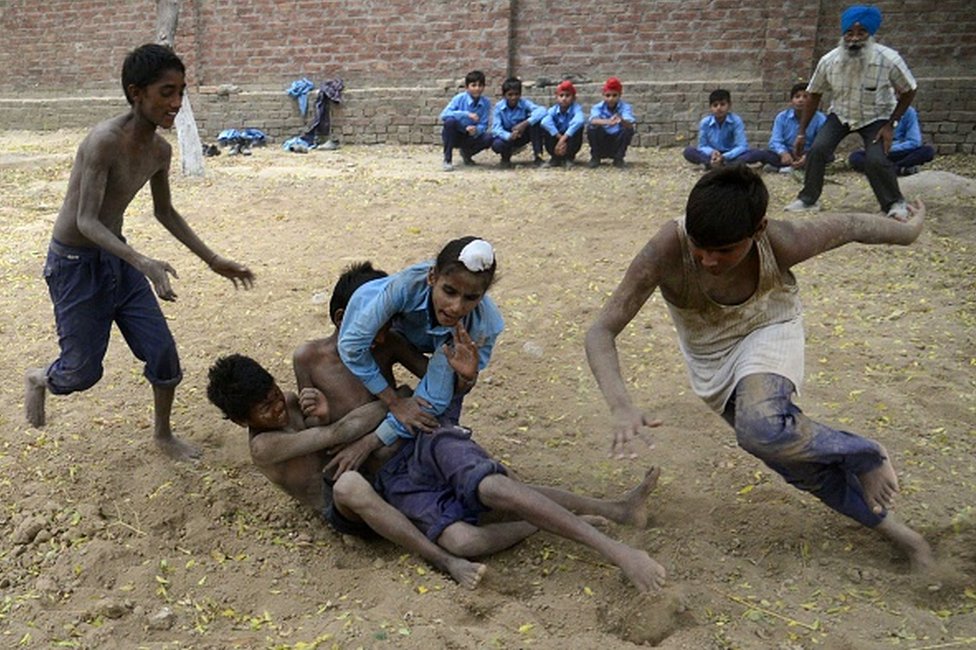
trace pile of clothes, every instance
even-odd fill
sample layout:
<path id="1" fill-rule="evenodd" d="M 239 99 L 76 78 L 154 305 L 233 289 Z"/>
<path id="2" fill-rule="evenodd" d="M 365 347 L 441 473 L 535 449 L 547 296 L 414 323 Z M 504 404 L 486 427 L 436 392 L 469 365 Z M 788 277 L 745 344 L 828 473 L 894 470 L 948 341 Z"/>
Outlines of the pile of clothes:
<path id="1" fill-rule="evenodd" d="M 267 136 L 261 130 L 254 128 L 245 128 L 240 130 L 236 129 L 226 129 L 220 132 L 218 136 L 218 143 L 222 146 L 230 148 L 229 155 L 251 155 L 251 147 L 264 146 L 267 142 Z M 205 155 L 215 155 L 210 153 L 205 150 Z"/>
<path id="2" fill-rule="evenodd" d="M 343 101 L 341 95 L 344 88 L 344 83 L 341 78 L 327 80 L 319 87 L 315 108 L 315 116 L 309 127 L 303 134 L 287 139 L 283 144 L 283 149 L 298 153 L 306 153 L 313 148 L 334 149 L 339 147 L 338 139 L 331 137 L 331 124 L 330 107 L 332 103 L 339 104 Z M 296 99 L 301 114 L 304 118 L 308 110 L 308 96 L 314 89 L 314 83 L 304 77 L 293 82 L 286 93 Z M 320 139 L 325 139 L 324 144 L 319 144 Z"/>

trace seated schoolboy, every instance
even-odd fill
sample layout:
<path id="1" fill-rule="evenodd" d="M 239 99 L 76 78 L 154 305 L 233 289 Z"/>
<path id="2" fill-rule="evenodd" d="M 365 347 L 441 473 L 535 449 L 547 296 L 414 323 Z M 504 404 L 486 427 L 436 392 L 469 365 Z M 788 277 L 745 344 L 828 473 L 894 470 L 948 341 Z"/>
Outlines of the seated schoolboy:
<path id="1" fill-rule="evenodd" d="M 809 122 L 806 132 L 803 153 L 798 157 L 794 156 L 794 147 L 801 117 L 808 98 L 807 84 L 803 82 L 792 85 L 790 93 L 790 107 L 777 114 L 774 121 L 767 151 L 763 152 L 764 156 L 762 160 L 770 169 L 788 173 L 794 169 L 803 169 L 806 162 L 806 155 L 813 143 L 816 135 L 826 120 L 826 116 L 818 110 Z"/>
<path id="2" fill-rule="evenodd" d="M 762 159 L 763 152 L 749 148 L 744 122 L 739 116 L 731 111 L 731 93 L 724 89 L 716 89 L 710 93 L 709 100 L 710 114 L 700 121 L 698 145 L 685 147 L 684 154 L 685 160 L 708 169 L 729 164 L 744 164 L 756 162 Z"/>
<path id="3" fill-rule="evenodd" d="M 301 397 L 282 393 L 272 378 L 257 362 L 237 354 L 222 358 L 211 369 L 207 396 L 233 421 L 249 428 L 251 459 L 268 478 L 298 500 L 318 510 L 340 532 L 358 535 L 378 534 L 417 553 L 470 589 L 476 587 L 486 568 L 455 556 L 482 556 L 512 546 L 541 527 L 588 544 L 616 563 L 641 591 L 657 588 L 663 581 L 663 569 L 643 552 L 611 540 L 565 509 L 640 527 L 647 524 L 646 499 L 658 480 L 658 469 L 648 472 L 643 482 L 617 501 L 603 501 L 547 487 L 529 487 L 508 478 L 503 468 L 470 439 L 470 431 L 447 425 L 435 435 L 421 435 L 416 451 L 412 442 L 399 442 L 388 448 L 374 435 L 367 435 L 333 456 L 337 447 L 376 427 L 385 409 L 341 363 L 334 335 L 299 347 L 294 358 L 298 381 L 316 381 L 319 385 L 302 388 Z M 363 278 L 376 273 L 368 264 L 355 267 L 341 279 L 329 309 L 334 321 L 341 320 L 343 307 Z M 468 338 L 459 348 L 463 372 L 477 365 L 477 347 Z M 479 515 L 491 508 L 517 516 L 521 520 L 480 525 Z M 384 501 L 358 468 L 371 477 L 389 502 Z M 376 347 L 385 348 L 390 343 L 380 335 Z M 390 360 L 390 355 L 378 349 L 377 358 Z M 392 503 L 413 518 L 414 527 Z M 323 482 L 323 470 L 335 479 Z M 453 485 L 447 477 L 461 481 Z"/>
<path id="4" fill-rule="evenodd" d="M 443 170 L 450 171 L 454 169 L 452 161 L 454 148 L 460 148 L 464 165 L 474 165 L 473 156 L 479 152 L 491 146 L 491 136 L 489 132 L 489 115 L 491 107 L 488 99 L 482 96 L 485 86 L 485 76 L 483 72 L 476 70 L 468 73 L 465 77 L 465 91 L 455 95 L 439 115 L 443 123 L 442 138 L 444 147 Z"/>
<path id="5" fill-rule="evenodd" d="M 541 122 L 545 147 L 551 158 L 547 166 L 558 167 L 571 164 L 581 148 L 585 123 L 585 118 L 582 108 L 576 101 L 576 89 L 569 80 L 563 80 L 556 88 L 556 104 L 549 108 Z"/>
<path id="6" fill-rule="evenodd" d="M 492 140 L 491 149 L 501 155 L 501 168 L 513 168 L 511 157 L 515 151 L 531 143 L 535 165 L 540 166 L 543 161 L 541 155 L 543 147 L 540 123 L 546 112 L 544 108 L 527 99 L 522 98 L 522 82 L 518 78 L 510 77 L 502 85 L 503 98 L 495 104 L 491 128 Z"/>
<path id="7" fill-rule="evenodd" d="M 934 159 L 935 151 L 933 147 L 923 144 L 921 129 L 916 109 L 910 106 L 898 121 L 893 134 L 891 147 L 886 155 L 896 166 L 898 175 L 903 176 L 912 175 L 918 172 L 920 166 Z M 866 154 L 864 149 L 860 149 L 851 153 L 848 159 L 851 167 L 857 171 L 864 173 L 866 164 Z"/>
<path id="8" fill-rule="evenodd" d="M 626 152 L 633 138 L 636 121 L 631 105 L 621 99 L 623 89 L 621 81 L 616 77 L 609 77 L 603 87 L 604 100 L 594 105 L 591 110 L 587 134 L 591 155 L 588 166 L 592 168 L 599 167 L 602 158 L 611 158 L 615 167 L 623 168 Z"/>

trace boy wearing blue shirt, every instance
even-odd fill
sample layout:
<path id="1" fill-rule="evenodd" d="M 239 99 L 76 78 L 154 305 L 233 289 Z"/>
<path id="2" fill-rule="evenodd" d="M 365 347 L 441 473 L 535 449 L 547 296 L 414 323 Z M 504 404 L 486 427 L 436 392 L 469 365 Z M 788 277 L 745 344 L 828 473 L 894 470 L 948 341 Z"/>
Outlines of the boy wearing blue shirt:
<path id="1" fill-rule="evenodd" d="M 468 73 L 465 78 L 465 91 L 454 96 L 439 116 L 443 123 L 442 138 L 444 148 L 443 171 L 450 171 L 454 169 L 452 161 L 454 148 L 461 148 L 464 165 L 475 165 L 472 156 L 491 146 L 491 136 L 488 130 L 489 125 L 490 101 L 482 96 L 485 86 L 485 76 L 483 72 L 476 70 Z"/>
<path id="2" fill-rule="evenodd" d="M 582 145 L 583 131 L 585 120 L 582 108 L 576 101 L 576 89 L 569 80 L 565 80 L 556 87 L 556 104 L 549 108 L 541 122 L 545 147 L 551 157 L 548 167 L 559 167 L 573 162 Z"/>
<path id="3" fill-rule="evenodd" d="M 806 128 L 803 154 L 796 158 L 793 153 L 796 137 L 799 132 L 799 124 L 808 96 L 805 83 L 797 83 L 792 86 L 790 94 L 791 107 L 780 112 L 775 118 L 769 142 L 769 149 L 765 151 L 763 161 L 768 166 L 782 172 L 789 172 L 793 169 L 802 169 L 806 162 L 806 154 L 809 150 L 817 133 L 826 121 L 826 116 L 820 111 L 816 112 Z"/>
<path id="4" fill-rule="evenodd" d="M 914 107 L 908 107 L 894 130 L 891 147 L 888 152 L 887 157 L 896 165 L 898 176 L 905 176 L 917 173 L 921 165 L 933 160 L 935 153 L 934 147 L 923 144 L 921 130 L 917 112 Z M 866 165 L 866 153 L 862 148 L 851 153 L 848 161 L 854 170 L 864 173 Z"/>
<path id="5" fill-rule="evenodd" d="M 590 168 L 600 167 L 601 158 L 612 158 L 614 167 L 623 168 L 626 151 L 632 141 L 636 120 L 630 104 L 620 99 L 622 92 L 622 84 L 617 77 L 609 77 L 604 85 L 603 90 L 604 100 L 592 106 L 587 134 L 591 153 Z"/>
<path id="6" fill-rule="evenodd" d="M 494 108 L 491 130 L 492 138 L 491 150 L 501 155 L 501 168 L 513 168 L 511 157 L 516 150 L 531 142 L 534 158 L 534 163 L 537 167 L 542 164 L 542 134 L 540 123 L 546 112 L 544 108 L 527 99 L 522 98 L 522 83 L 518 78 L 510 77 L 502 85 L 503 99 L 497 102 Z"/>
<path id="7" fill-rule="evenodd" d="M 702 119 L 699 125 L 698 147 L 688 146 L 684 151 L 685 160 L 708 169 L 734 163 L 752 163 L 761 160 L 763 156 L 763 151 L 749 149 L 744 122 L 737 114 L 731 112 L 731 96 L 729 91 L 724 89 L 716 89 L 709 96 L 710 115 Z"/>
<path id="8" fill-rule="evenodd" d="M 450 358 L 459 336 L 459 324 L 477 344 L 479 371 L 487 366 L 497 339 L 505 326 L 501 314 L 486 292 L 493 281 L 496 267 L 493 248 L 483 240 L 469 236 L 450 241 L 433 260 L 413 265 L 391 276 L 366 283 L 358 289 L 349 301 L 341 326 L 338 350 L 343 362 L 365 387 L 389 406 L 390 414 L 376 434 L 389 446 L 399 437 L 411 437 L 417 432 L 430 431 L 439 424 L 439 417 L 456 424 L 459 420 L 463 397 L 475 386 L 477 375 L 461 377 L 454 372 Z M 377 334 L 391 321 L 395 331 L 420 352 L 430 355 L 425 372 L 412 398 L 400 399 L 382 373 L 372 349 Z"/>

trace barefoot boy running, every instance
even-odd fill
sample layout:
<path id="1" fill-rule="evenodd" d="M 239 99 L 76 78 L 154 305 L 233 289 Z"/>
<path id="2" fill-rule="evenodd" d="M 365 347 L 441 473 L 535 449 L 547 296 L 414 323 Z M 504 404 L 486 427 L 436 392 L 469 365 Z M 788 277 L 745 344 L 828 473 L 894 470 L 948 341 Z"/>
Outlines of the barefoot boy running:
<path id="1" fill-rule="evenodd" d="M 622 377 L 614 340 L 659 287 L 673 318 L 694 391 L 734 428 L 739 445 L 800 489 L 811 492 L 830 507 L 887 536 L 907 554 L 916 568 L 931 564 L 931 552 L 923 537 L 887 514 L 897 490 L 897 478 L 885 448 L 874 441 L 812 421 L 792 402 L 803 376 L 804 331 L 797 287 L 790 267 L 848 242 L 908 245 L 920 235 L 925 211 L 920 201 L 907 223 L 865 214 L 830 214 L 802 223 L 766 220 L 768 193 L 760 178 L 742 165 L 713 171 L 702 177 L 689 196 L 685 218 L 665 224 L 633 260 L 625 276 L 586 335 L 587 359 L 616 421 L 612 451 L 622 458 L 643 427 L 661 425 L 632 404 Z"/>
<path id="2" fill-rule="evenodd" d="M 124 211 L 147 180 L 150 184 L 156 219 L 215 272 L 248 289 L 252 286 L 254 276 L 248 268 L 218 255 L 205 245 L 172 205 L 168 178 L 172 148 L 156 131 L 157 127 L 171 128 L 182 101 L 185 68 L 179 58 L 165 46 L 149 44 L 130 52 L 122 67 L 122 86 L 132 109 L 127 113 L 96 125 L 79 147 L 64 202 L 56 221 L 44 271 L 54 307 L 61 355 L 48 366 L 27 371 L 25 405 L 27 419 L 36 428 L 45 425 L 45 393 L 61 395 L 86 390 L 102 377 L 102 361 L 107 349 L 112 323 L 116 323 L 136 357 L 145 362 L 144 374 L 153 387 L 155 410 L 154 441 L 166 455 L 183 460 L 200 456 L 197 448 L 174 437 L 169 422 L 176 386 L 182 377 L 176 346 L 149 282 L 160 299 L 171 301 L 177 299 L 167 275 L 178 276 L 169 263 L 144 256 L 127 244 L 122 234 Z"/>

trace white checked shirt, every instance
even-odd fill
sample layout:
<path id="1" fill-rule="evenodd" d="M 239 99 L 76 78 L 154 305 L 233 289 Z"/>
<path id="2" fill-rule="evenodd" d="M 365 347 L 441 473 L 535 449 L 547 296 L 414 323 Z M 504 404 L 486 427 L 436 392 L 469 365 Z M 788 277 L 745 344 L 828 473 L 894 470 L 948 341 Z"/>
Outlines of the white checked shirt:
<path id="1" fill-rule="evenodd" d="M 857 68 L 842 65 L 844 54 L 842 46 L 835 48 L 821 58 L 808 85 L 808 92 L 816 94 L 832 93 L 832 103 L 828 112 L 836 114 L 839 120 L 852 130 L 856 130 L 879 119 L 888 120 L 897 103 L 896 92 L 904 92 L 916 89 L 917 83 L 901 56 L 891 48 L 875 43 L 865 54 L 868 58 L 858 79 L 851 72 Z"/>

